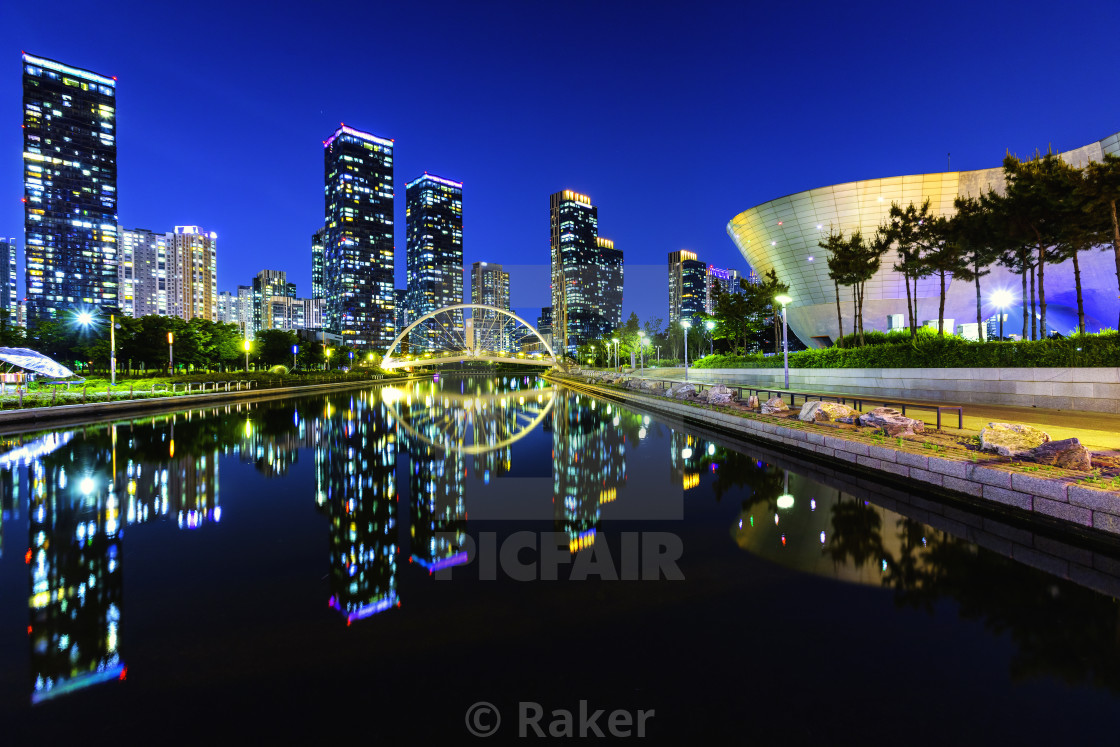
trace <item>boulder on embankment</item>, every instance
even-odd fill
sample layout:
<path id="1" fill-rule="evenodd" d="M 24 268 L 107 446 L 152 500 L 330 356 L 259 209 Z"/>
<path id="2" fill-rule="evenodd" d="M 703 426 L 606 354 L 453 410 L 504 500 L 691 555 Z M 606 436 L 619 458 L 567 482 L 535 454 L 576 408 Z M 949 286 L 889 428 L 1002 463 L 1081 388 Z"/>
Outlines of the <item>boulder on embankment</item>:
<path id="1" fill-rule="evenodd" d="M 1091 455 L 1090 451 L 1080 443 L 1079 438 L 1070 438 L 1056 441 L 1051 440 L 1043 443 L 1026 452 L 1024 456 L 1038 463 L 1074 470 L 1088 471 L 1092 468 Z"/>
<path id="2" fill-rule="evenodd" d="M 666 396 L 676 399 L 682 399 L 691 396 L 695 394 L 695 386 L 690 383 L 683 382 L 671 385 L 665 393 Z"/>
<path id="3" fill-rule="evenodd" d="M 852 422 L 852 419 L 859 417 L 860 412 L 844 404 L 818 401 L 810 401 L 803 405 L 798 416 L 799 420 L 806 422 L 822 422 L 846 420 L 840 422 Z"/>
<path id="4" fill-rule="evenodd" d="M 982 429 L 980 435 L 981 450 L 994 452 L 1002 456 L 1014 457 L 1024 455 L 1033 449 L 1051 441 L 1049 434 L 1037 428 L 1028 425 L 991 422 L 988 426 Z"/>
<path id="5" fill-rule="evenodd" d="M 863 426 L 881 429 L 887 436 L 898 436 L 919 434 L 924 432 L 924 421 L 906 417 L 898 409 L 887 407 L 879 407 L 858 417 L 858 423 Z"/>
<path id="6" fill-rule="evenodd" d="M 708 402 L 712 404 L 721 404 L 719 405 L 729 404 L 738 399 L 738 393 L 723 384 L 716 384 L 708 390 Z"/>
<path id="7" fill-rule="evenodd" d="M 788 412 L 789 408 L 781 397 L 773 397 L 761 404 L 761 414 L 782 414 Z"/>

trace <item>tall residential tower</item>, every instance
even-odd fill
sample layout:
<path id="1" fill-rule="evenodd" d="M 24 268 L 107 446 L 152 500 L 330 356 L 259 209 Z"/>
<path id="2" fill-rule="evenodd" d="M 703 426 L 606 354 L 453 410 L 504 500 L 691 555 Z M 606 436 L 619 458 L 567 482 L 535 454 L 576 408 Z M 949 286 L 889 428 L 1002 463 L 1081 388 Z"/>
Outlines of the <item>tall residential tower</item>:
<path id="1" fill-rule="evenodd" d="M 597 209 L 585 195 L 567 190 L 550 195 L 551 273 L 554 347 L 570 352 L 583 343 L 609 334 L 621 324 L 622 251 L 614 248 L 613 242 L 598 237 Z"/>
<path id="2" fill-rule="evenodd" d="M 28 315 L 31 320 L 57 317 L 66 310 L 80 305 L 116 309 L 118 301 L 117 253 L 117 168 L 115 79 L 93 72 L 23 53 L 23 144 L 26 268 Z"/>
<path id="3" fill-rule="evenodd" d="M 699 260 L 694 252 L 685 250 L 668 253 L 669 307 L 669 325 L 677 325 L 682 318 L 691 321 L 698 315 L 704 313 L 707 294 L 707 265 Z"/>
<path id="4" fill-rule="evenodd" d="M 329 329 L 342 336 L 344 343 L 362 348 L 386 349 L 395 337 L 393 190 L 393 141 L 342 125 L 324 142 L 326 239 L 323 252 L 323 280 Z"/>
<path id="5" fill-rule="evenodd" d="M 406 255 L 407 303 L 410 315 L 415 318 L 450 305 L 462 303 L 463 297 L 462 183 L 425 174 L 406 185 L 406 228 L 407 234 Z M 439 350 L 441 339 L 448 335 L 456 342 L 464 335 L 463 314 L 458 312 L 452 315 L 452 329 L 445 329 L 445 323 L 413 331 L 409 336 L 413 350 Z"/>

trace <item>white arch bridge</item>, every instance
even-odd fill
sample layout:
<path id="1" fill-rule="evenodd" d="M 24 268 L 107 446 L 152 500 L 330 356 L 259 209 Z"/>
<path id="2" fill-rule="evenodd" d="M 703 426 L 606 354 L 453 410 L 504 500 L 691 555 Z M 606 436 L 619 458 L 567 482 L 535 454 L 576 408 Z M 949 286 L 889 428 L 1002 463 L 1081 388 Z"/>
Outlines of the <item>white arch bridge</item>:
<path id="1" fill-rule="evenodd" d="M 545 366 L 561 365 L 550 344 L 530 323 L 510 311 L 485 304 L 464 303 L 452 305 L 426 313 L 404 328 L 387 349 L 381 364 L 382 369 L 392 369 L 462 362 L 499 362 Z M 464 312 L 469 309 L 471 313 L 469 328 Z M 525 349 L 536 345 L 536 350 Z"/>

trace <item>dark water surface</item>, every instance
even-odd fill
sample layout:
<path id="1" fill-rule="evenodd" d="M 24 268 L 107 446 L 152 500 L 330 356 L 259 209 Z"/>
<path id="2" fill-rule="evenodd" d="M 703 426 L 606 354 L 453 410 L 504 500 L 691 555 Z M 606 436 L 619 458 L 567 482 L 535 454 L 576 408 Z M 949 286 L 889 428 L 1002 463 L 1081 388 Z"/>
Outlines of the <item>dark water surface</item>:
<path id="1" fill-rule="evenodd" d="M 535 379 L 445 378 L 441 381 L 246 404 L 2 437 L 0 456 L 0 743 L 378 743 L 387 739 L 473 741 L 466 714 L 480 700 L 497 706 L 502 720 L 495 743 L 517 736 L 519 702 L 540 703 L 546 734 L 555 709 L 590 710 L 644 712 L 648 740 L 706 743 L 720 737 L 751 744 L 1116 743 L 1120 702 L 1120 616 L 1118 551 L 957 507 L 933 516 L 926 498 L 559 388 Z"/>

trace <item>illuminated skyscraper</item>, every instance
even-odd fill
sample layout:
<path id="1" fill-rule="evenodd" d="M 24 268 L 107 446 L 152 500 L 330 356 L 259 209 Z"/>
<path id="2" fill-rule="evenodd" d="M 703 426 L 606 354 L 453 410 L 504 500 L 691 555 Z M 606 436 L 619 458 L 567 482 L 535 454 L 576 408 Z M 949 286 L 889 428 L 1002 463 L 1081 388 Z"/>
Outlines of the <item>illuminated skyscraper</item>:
<path id="1" fill-rule="evenodd" d="M 128 229 L 118 228 L 120 240 L 118 259 L 119 306 L 123 314 L 138 317 L 152 314 L 169 315 L 176 313 L 174 303 L 180 292 L 178 285 L 179 276 L 173 258 L 169 254 L 168 234 L 142 229 Z"/>
<path id="2" fill-rule="evenodd" d="M 387 348 L 395 336 L 393 192 L 393 141 L 342 125 L 324 142 L 326 242 L 324 248 L 324 290 L 327 303 L 326 314 L 330 331 L 340 334 L 346 344 L 364 348 Z"/>
<path id="3" fill-rule="evenodd" d="M 169 299 L 172 314 L 188 321 L 197 317 L 212 321 L 216 319 L 217 307 L 216 256 L 216 233 L 203 231 L 199 226 L 175 226 L 173 234 L 168 234 L 169 250 L 173 256 L 176 290 L 173 301 Z"/>
<path id="4" fill-rule="evenodd" d="M 12 325 L 17 324 L 18 307 L 16 281 L 17 244 L 15 238 L 0 239 L 0 319 L 5 320 Z"/>
<path id="5" fill-rule="evenodd" d="M 477 262 L 472 265 L 471 278 L 471 303 L 482 304 L 509 311 L 510 286 L 509 274 L 503 270 L 502 265 Z M 476 346 L 509 350 L 509 318 L 496 312 L 475 308 L 472 312 L 473 324 L 473 333 Z"/>
<path id="6" fill-rule="evenodd" d="M 598 236 L 597 243 L 599 250 L 597 261 L 597 293 L 601 317 L 596 337 L 604 337 L 622 326 L 623 276 L 623 252 L 615 248 L 613 241 Z"/>
<path id="7" fill-rule="evenodd" d="M 240 321 L 238 295 L 227 291 L 220 291 L 218 294 L 217 316 L 216 321 L 223 323 L 238 325 Z"/>
<path id="8" fill-rule="evenodd" d="M 566 190 L 550 196 L 551 274 L 554 346 L 570 352 L 586 341 L 607 335 L 621 323 L 622 252 L 614 248 L 613 243 L 598 236 L 597 209 L 585 195 Z"/>
<path id="9" fill-rule="evenodd" d="M 117 257 L 117 172 L 115 79 L 26 53 L 23 57 L 23 139 L 26 269 L 28 312 L 31 319 L 55 318 L 67 308 L 82 305 L 116 309 L 118 300 Z"/>
<path id="10" fill-rule="evenodd" d="M 406 185 L 406 226 L 407 236 L 406 257 L 407 301 L 410 314 L 418 318 L 429 312 L 463 302 L 462 183 L 425 174 Z M 452 329 L 444 329 L 447 323 L 440 324 L 433 322 L 432 328 L 412 332 L 409 337 L 415 350 L 438 349 L 440 340 L 446 335 L 461 337 L 464 333 L 461 313 L 451 314 Z"/>
<path id="11" fill-rule="evenodd" d="M 696 316 L 705 312 L 707 266 L 702 262 L 698 261 L 695 253 L 687 250 L 673 251 L 668 256 L 669 300 L 669 315 L 670 325 L 677 325 L 682 318 L 693 320 Z"/>
<path id="12" fill-rule="evenodd" d="M 738 270 L 731 269 L 720 269 L 708 264 L 706 275 L 705 290 L 705 313 L 714 314 L 717 294 L 725 294 L 734 295 L 743 293 L 740 283 L 742 278 Z"/>
<path id="13" fill-rule="evenodd" d="M 324 276 L 324 250 L 326 239 L 326 227 L 317 230 L 312 236 L 312 299 L 325 299 Z"/>
<path id="14" fill-rule="evenodd" d="M 289 283 L 286 278 L 286 272 L 274 270 L 261 270 L 252 281 L 252 304 L 251 323 L 253 332 L 273 328 L 273 315 L 272 306 L 275 301 L 285 305 L 284 297 L 291 299 L 296 298 L 296 287 L 294 283 Z"/>

